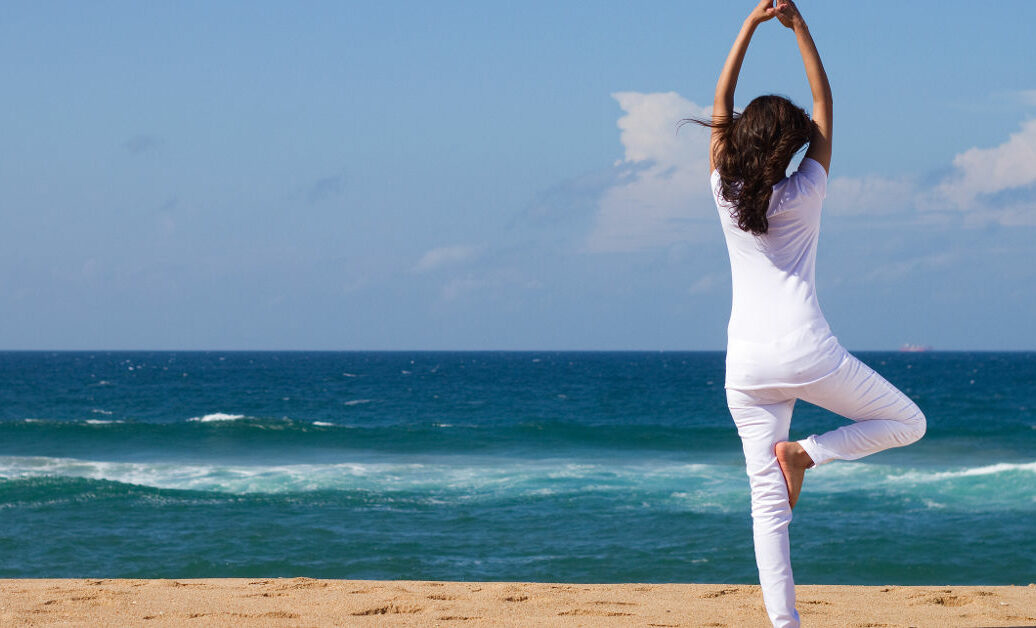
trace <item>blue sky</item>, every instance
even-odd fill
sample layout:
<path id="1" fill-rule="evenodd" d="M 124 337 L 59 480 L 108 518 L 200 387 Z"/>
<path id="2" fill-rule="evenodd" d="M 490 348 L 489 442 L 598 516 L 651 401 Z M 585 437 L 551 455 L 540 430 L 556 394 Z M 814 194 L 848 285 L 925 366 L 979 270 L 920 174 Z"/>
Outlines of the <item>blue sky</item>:
<path id="1" fill-rule="evenodd" d="M 0 122 L 0 349 L 723 349 L 730 298 L 728 263 L 707 182 L 704 132 L 675 123 L 710 106 L 717 73 L 750 3 L 685 2 L 439 2 L 435 3 L 7 2 L 0 23 L 0 76 L 4 77 L 4 114 Z M 826 3 L 800 2 L 831 78 L 835 102 L 834 156 L 816 272 L 820 301 L 835 333 L 850 350 L 891 349 L 909 341 L 946 349 L 1036 349 L 1036 254 L 1036 76 L 1031 35 L 1036 3 Z M 735 103 L 739 108 L 760 93 L 779 92 L 808 107 L 809 91 L 792 34 L 773 22 L 762 25 L 749 51 Z"/>

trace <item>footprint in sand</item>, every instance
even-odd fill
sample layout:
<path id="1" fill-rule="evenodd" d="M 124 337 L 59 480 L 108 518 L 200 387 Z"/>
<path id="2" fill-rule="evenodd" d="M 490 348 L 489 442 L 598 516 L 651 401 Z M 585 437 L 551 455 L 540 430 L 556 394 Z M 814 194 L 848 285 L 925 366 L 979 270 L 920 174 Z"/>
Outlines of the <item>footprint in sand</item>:
<path id="1" fill-rule="evenodd" d="M 926 601 L 930 603 L 950 607 L 957 607 L 966 605 L 971 603 L 975 600 L 969 596 L 946 595 L 944 596 L 938 596 Z"/>
<path id="2" fill-rule="evenodd" d="M 634 606 L 638 605 L 637 603 L 620 601 L 593 601 L 594 604 L 602 605 L 607 604 L 613 605 L 630 606 Z"/>
<path id="3" fill-rule="evenodd" d="M 281 590 L 296 589 L 325 588 L 330 585 L 327 582 L 305 577 L 299 577 L 290 580 L 284 585 L 278 588 Z"/>
<path id="4" fill-rule="evenodd" d="M 390 605 L 381 606 L 351 613 L 351 615 L 356 616 L 382 615 L 389 614 L 412 614 L 421 612 L 424 609 L 418 606 L 390 604 Z"/>
<path id="5" fill-rule="evenodd" d="M 617 617 L 621 616 L 630 617 L 634 614 L 615 611 L 604 611 L 592 609 L 584 609 L 579 608 L 557 613 L 560 616 L 600 616 Z"/>
<path id="6" fill-rule="evenodd" d="M 701 598 L 716 598 L 727 595 L 737 593 L 737 589 L 731 588 L 725 588 L 720 590 L 708 592 L 701 595 Z"/>
<path id="7" fill-rule="evenodd" d="M 205 587 L 208 585 L 201 583 L 187 583 L 176 581 L 175 580 L 170 582 L 167 586 L 176 587 Z"/>

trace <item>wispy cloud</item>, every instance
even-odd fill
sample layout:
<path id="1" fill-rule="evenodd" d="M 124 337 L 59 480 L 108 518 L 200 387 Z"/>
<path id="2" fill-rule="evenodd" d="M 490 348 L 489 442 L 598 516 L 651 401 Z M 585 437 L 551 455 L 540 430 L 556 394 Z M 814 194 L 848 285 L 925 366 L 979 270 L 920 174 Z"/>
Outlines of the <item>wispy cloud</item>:
<path id="1" fill-rule="evenodd" d="M 911 278 L 922 272 L 936 270 L 948 267 L 959 258 L 954 252 L 940 252 L 938 253 L 889 262 L 876 267 L 865 274 L 862 279 L 882 283 L 896 281 Z"/>
<path id="2" fill-rule="evenodd" d="M 456 245 L 431 249 L 424 254 L 413 267 L 412 271 L 418 273 L 425 273 L 448 266 L 459 264 L 474 259 L 480 252 L 480 247 L 465 245 Z"/>
<path id="3" fill-rule="evenodd" d="M 537 279 L 527 276 L 525 272 L 515 268 L 502 267 L 483 271 L 467 273 L 462 276 L 454 277 L 446 281 L 439 290 L 440 302 L 450 302 L 465 298 L 479 297 L 484 298 L 502 298 L 507 301 L 515 301 L 519 292 L 543 288 L 542 282 Z"/>
<path id="4" fill-rule="evenodd" d="M 1018 90 L 1017 95 L 1018 99 L 1024 104 L 1030 106 L 1036 106 L 1036 89 L 1031 89 L 1027 90 Z"/>
<path id="5" fill-rule="evenodd" d="M 688 293 L 693 295 L 704 294 L 710 292 L 716 288 L 726 284 L 728 280 L 728 276 L 717 273 L 702 276 L 689 287 Z"/>
<path id="6" fill-rule="evenodd" d="M 872 215 L 895 213 L 913 209 L 918 186 L 911 177 L 891 178 L 876 176 L 862 177 L 833 177 L 829 183 L 824 207 L 825 212 L 844 215 L 868 214 Z"/>

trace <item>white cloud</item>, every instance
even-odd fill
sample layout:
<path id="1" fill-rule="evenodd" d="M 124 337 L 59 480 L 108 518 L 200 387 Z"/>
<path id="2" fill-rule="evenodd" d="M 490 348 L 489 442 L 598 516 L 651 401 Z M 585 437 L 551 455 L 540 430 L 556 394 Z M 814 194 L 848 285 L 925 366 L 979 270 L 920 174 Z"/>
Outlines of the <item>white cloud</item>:
<path id="1" fill-rule="evenodd" d="M 724 284 L 728 277 L 727 275 L 719 274 L 709 274 L 700 278 L 690 286 L 688 293 L 694 295 L 707 293 Z"/>
<path id="2" fill-rule="evenodd" d="M 508 300 L 513 300 L 522 291 L 539 289 L 543 286 L 540 281 L 526 276 L 523 272 L 513 268 L 497 268 L 475 273 L 468 273 L 464 276 L 454 277 L 445 282 L 440 289 L 439 296 L 441 302 L 448 302 L 471 296 L 488 297 L 503 297 Z"/>
<path id="3" fill-rule="evenodd" d="M 999 223 L 1005 226 L 1036 226 L 1036 201 L 1028 204 L 1023 204 L 1011 205 L 995 213 Z"/>
<path id="4" fill-rule="evenodd" d="M 691 117 L 709 118 L 711 109 L 697 105 L 674 92 L 658 93 L 619 92 L 612 95 L 625 113 L 618 121 L 625 158 L 618 162 L 620 173 L 616 180 L 601 196 L 593 227 L 584 244 L 584 250 L 594 252 L 631 251 L 664 246 L 695 238 L 694 220 L 711 216 L 712 203 L 708 190 L 708 131 L 696 125 L 684 125 L 677 135 L 677 124 L 681 119 Z"/>
<path id="5" fill-rule="evenodd" d="M 896 281 L 916 275 L 924 271 L 936 270 L 948 267 L 957 259 L 957 255 L 953 253 L 944 252 L 891 262 L 878 266 L 866 274 L 862 279 L 871 281 L 884 282 Z"/>
<path id="6" fill-rule="evenodd" d="M 916 183 L 906 178 L 889 178 L 877 176 L 863 177 L 835 177 L 830 180 L 827 190 L 827 197 L 824 204 L 825 212 L 846 215 L 866 214 L 873 215 L 894 213 L 913 208 L 917 191 Z"/>
<path id="7" fill-rule="evenodd" d="M 424 254 L 413 267 L 412 272 L 423 273 L 438 269 L 443 267 L 460 263 L 473 259 L 479 254 L 479 247 L 459 245 L 431 249 Z"/>
<path id="8" fill-rule="evenodd" d="M 978 197 L 1036 183 L 1036 118 L 1024 123 L 1020 131 L 1011 135 L 1006 143 L 990 148 L 972 148 L 956 156 L 953 161 L 955 171 L 951 176 L 936 187 L 933 203 L 943 202 L 947 207 L 965 210 L 973 208 Z"/>
<path id="9" fill-rule="evenodd" d="M 477 291 L 491 284 L 483 278 L 467 277 L 450 279 L 440 290 L 440 298 L 445 301 L 452 301 L 466 294 Z"/>
<path id="10" fill-rule="evenodd" d="M 996 222 L 1006 226 L 1036 226 L 1036 196 L 1030 188 L 1036 183 L 1036 120 L 1028 120 L 1005 143 L 989 148 L 972 148 L 954 156 L 952 171 L 935 184 L 924 186 L 910 177 L 890 178 L 873 176 L 833 178 L 829 184 L 825 209 L 837 214 L 884 214 L 902 212 L 924 212 L 916 215 L 917 222 L 929 222 L 955 214 L 964 214 L 964 226 L 976 226 Z M 994 201 L 991 196 L 1002 193 L 1015 195 L 1008 200 L 1001 198 Z"/>
<path id="11" fill-rule="evenodd" d="M 596 200 L 593 224 L 581 247 L 584 252 L 626 252 L 661 248 L 714 236 L 715 209 L 708 187 L 708 129 L 688 124 L 675 133 L 679 120 L 690 117 L 709 118 L 712 111 L 673 92 L 659 93 L 619 92 L 612 94 L 623 112 L 617 123 L 624 152 Z M 950 173 L 935 183 L 923 183 L 912 175 L 894 178 L 871 175 L 859 177 L 833 177 L 829 184 L 825 210 L 840 215 L 902 215 L 919 224 L 943 223 L 962 219 L 965 226 L 996 222 L 1006 226 L 1036 225 L 1036 196 L 1028 187 L 1036 184 L 1036 120 L 1029 120 L 1005 142 L 991 148 L 972 148 L 955 156 Z M 989 196 L 1007 191 L 1012 199 L 992 202 Z M 1036 102 L 1036 89 L 1020 93 Z"/>

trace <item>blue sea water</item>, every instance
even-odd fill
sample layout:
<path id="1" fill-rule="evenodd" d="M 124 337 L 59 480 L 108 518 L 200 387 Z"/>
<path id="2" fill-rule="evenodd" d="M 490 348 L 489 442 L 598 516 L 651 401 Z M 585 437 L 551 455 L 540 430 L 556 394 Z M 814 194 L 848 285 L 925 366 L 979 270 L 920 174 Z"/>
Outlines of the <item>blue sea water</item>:
<path id="1" fill-rule="evenodd" d="M 738 438 L 725 406 L 721 352 L 2 352 L 0 356 L 0 577 L 287 577 L 604 582 L 756 582 L 747 482 Z M 854 462 L 836 462 L 809 472 L 791 529 L 794 569 L 799 583 L 918 584 L 1027 584 L 1036 580 L 1036 353 L 858 353 L 860 357 L 916 400 L 929 419 L 928 434 L 919 443 Z M 793 417 L 792 438 L 839 426 L 844 419 L 800 402 Z"/>

